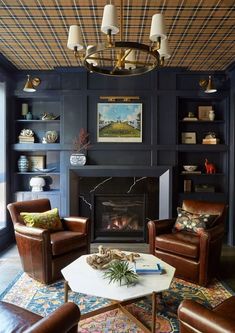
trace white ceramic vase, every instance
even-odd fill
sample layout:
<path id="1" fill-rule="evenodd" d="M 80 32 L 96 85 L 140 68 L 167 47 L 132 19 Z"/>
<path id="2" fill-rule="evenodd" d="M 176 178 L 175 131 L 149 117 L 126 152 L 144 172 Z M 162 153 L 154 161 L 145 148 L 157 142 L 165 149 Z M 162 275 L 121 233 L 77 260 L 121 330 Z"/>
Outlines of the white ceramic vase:
<path id="1" fill-rule="evenodd" d="M 86 156 L 82 153 L 72 153 L 70 157 L 70 161 L 71 165 L 76 166 L 82 166 L 86 164 Z"/>
<path id="2" fill-rule="evenodd" d="M 215 116 L 214 110 L 210 110 L 209 113 L 209 118 L 212 122 L 213 120 L 214 122 Z"/>

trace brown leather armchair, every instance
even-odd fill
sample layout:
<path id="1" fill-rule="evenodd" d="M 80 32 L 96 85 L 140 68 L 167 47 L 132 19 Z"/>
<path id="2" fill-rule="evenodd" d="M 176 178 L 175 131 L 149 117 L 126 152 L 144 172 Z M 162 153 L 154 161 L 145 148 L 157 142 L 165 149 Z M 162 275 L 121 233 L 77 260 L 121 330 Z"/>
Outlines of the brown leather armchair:
<path id="1" fill-rule="evenodd" d="M 27 310 L 12 304 L 6 302 L 0 301 L 0 333 L 15 333 L 19 332 L 32 333 L 77 333 L 77 329 L 80 318 L 80 311 L 78 306 L 74 303 L 70 302 L 66 303 L 61 306 L 48 316 L 44 318 L 38 315 Z"/>
<path id="2" fill-rule="evenodd" d="M 173 227 L 177 218 L 151 221 L 148 222 L 149 238 L 149 249 L 150 253 L 158 257 L 166 262 L 176 268 L 176 272 L 175 276 L 198 284 L 204 286 L 215 276 L 219 267 L 219 263 L 224 233 L 224 223 L 227 207 L 224 203 L 217 203 L 202 201 L 184 200 L 182 206 L 183 209 L 192 213 L 201 214 L 220 215 L 216 220 L 216 224 L 211 228 L 203 231 L 200 235 L 185 231 L 172 232 Z"/>
<path id="3" fill-rule="evenodd" d="M 178 314 L 180 333 L 193 333 L 197 332 L 206 333 L 235 333 L 235 320 L 234 316 L 235 310 L 235 296 L 232 296 L 217 306 L 212 310 L 208 309 L 192 300 L 186 300 L 182 301 L 178 309 Z"/>
<path id="4" fill-rule="evenodd" d="M 47 199 L 37 199 L 39 200 L 22 201 L 8 204 L 7 207 L 10 213 L 14 226 L 16 240 L 23 270 L 33 278 L 43 283 L 48 284 L 62 277 L 60 270 L 82 255 L 90 253 L 90 223 L 88 218 L 80 217 L 69 217 L 61 219 L 64 230 L 55 232 L 40 228 L 28 227 L 24 224 L 22 217 L 20 215 L 21 212 L 44 212 L 51 209 L 50 201 Z"/>

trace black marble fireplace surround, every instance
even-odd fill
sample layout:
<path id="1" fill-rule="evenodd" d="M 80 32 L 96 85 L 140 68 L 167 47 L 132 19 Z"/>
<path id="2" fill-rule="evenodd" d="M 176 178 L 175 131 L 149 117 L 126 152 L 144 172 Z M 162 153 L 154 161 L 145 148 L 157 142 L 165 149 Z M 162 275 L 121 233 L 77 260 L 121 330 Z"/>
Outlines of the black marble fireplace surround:
<path id="1" fill-rule="evenodd" d="M 89 165 L 81 167 L 70 168 L 69 173 L 69 180 L 70 212 L 72 215 L 89 216 L 91 219 L 91 242 L 142 242 L 146 241 L 146 224 L 149 219 L 166 218 L 171 217 L 172 191 L 172 171 L 170 167 L 166 166 L 120 166 Z"/>

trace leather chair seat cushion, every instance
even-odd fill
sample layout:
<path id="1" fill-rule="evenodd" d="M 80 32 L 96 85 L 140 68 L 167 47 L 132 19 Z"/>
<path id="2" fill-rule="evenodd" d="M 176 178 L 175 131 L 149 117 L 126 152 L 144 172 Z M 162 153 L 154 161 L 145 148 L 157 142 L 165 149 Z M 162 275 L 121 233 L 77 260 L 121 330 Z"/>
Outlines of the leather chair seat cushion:
<path id="1" fill-rule="evenodd" d="M 235 315 L 234 317 L 235 309 L 235 296 L 232 296 L 224 301 L 219 305 L 215 308 L 214 307 L 213 312 L 215 312 L 227 318 L 234 320 L 234 324 L 235 322 Z"/>
<path id="2" fill-rule="evenodd" d="M 78 248 L 87 246 L 87 237 L 83 234 L 81 232 L 63 231 L 59 231 L 61 232 L 52 233 L 51 235 L 52 255 L 55 256 L 59 255 L 78 249 Z"/>
<path id="3" fill-rule="evenodd" d="M 156 249 L 159 249 L 163 251 L 186 257 L 193 259 L 198 259 L 199 256 L 200 238 L 198 235 L 188 232 L 180 231 L 182 232 L 178 232 L 170 234 L 163 234 L 156 237 Z"/>
<path id="4" fill-rule="evenodd" d="M 0 301 L 0 332 L 9 333 L 13 333 L 11 332 L 18 333 L 25 332 L 25 330 L 29 328 L 35 323 L 39 321 L 42 317 L 27 310 L 11 304 Z"/>

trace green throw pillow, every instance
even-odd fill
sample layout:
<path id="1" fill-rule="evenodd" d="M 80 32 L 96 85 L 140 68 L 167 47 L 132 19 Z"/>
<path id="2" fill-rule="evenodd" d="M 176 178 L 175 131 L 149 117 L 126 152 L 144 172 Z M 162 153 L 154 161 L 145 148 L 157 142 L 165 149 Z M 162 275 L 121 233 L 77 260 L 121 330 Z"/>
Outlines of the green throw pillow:
<path id="1" fill-rule="evenodd" d="M 182 209 L 182 208 L 178 207 L 177 210 L 178 216 L 175 223 L 173 231 L 178 231 L 187 230 L 187 231 L 199 234 L 204 230 L 210 228 L 214 225 L 215 221 L 218 216 L 216 215 L 203 214 L 199 214 L 191 213 Z"/>
<path id="2" fill-rule="evenodd" d="M 62 222 L 61 222 L 58 210 L 58 208 L 54 208 L 54 209 L 41 213 L 22 212 L 20 213 L 27 227 L 34 227 L 52 230 L 55 231 L 59 230 L 63 230 Z"/>

